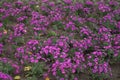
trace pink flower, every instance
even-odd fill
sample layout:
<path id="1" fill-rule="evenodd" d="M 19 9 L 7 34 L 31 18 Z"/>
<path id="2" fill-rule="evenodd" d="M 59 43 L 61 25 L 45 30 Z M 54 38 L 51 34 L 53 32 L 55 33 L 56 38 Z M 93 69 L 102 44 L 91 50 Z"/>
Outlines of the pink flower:
<path id="1" fill-rule="evenodd" d="M 72 69 L 72 73 L 75 73 L 75 69 Z"/>
<path id="2" fill-rule="evenodd" d="M 92 65 L 91 61 L 90 63 L 89 61 L 88 66 L 90 66 L 91 68 Z"/>
<path id="3" fill-rule="evenodd" d="M 77 76 L 76 78 L 75 76 L 74 80 L 78 80 Z"/>
<path id="4" fill-rule="evenodd" d="M 4 24 L 0 23 L 0 27 L 4 26 L 2 25 Z"/>
<path id="5" fill-rule="evenodd" d="M 63 46 L 65 44 L 63 42 L 59 42 L 59 46 Z"/>

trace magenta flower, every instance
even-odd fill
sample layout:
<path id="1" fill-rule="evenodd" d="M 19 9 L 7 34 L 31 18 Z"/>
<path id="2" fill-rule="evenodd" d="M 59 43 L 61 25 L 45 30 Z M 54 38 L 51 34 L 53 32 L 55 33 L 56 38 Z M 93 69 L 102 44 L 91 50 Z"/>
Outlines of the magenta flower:
<path id="1" fill-rule="evenodd" d="M 4 26 L 2 25 L 4 24 L 0 23 L 0 27 Z"/>

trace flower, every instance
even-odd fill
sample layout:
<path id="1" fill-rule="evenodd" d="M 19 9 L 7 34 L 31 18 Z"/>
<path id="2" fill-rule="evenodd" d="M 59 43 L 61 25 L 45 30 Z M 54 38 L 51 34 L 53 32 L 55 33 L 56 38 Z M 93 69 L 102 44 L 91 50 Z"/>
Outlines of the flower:
<path id="1" fill-rule="evenodd" d="M 3 33 L 6 34 L 7 34 L 7 30 L 5 28 Z"/>
<path id="2" fill-rule="evenodd" d="M 20 75 L 14 77 L 15 80 L 20 80 L 22 78 L 19 76 Z"/>
<path id="3" fill-rule="evenodd" d="M 44 79 L 46 80 L 50 80 L 50 78 L 48 76 Z"/>
<path id="4" fill-rule="evenodd" d="M 67 4 L 71 4 L 72 2 L 72 0 L 62 0 Z"/>
<path id="5" fill-rule="evenodd" d="M 24 66 L 24 71 L 28 71 L 31 70 L 32 67 L 30 66 L 26 66 L 25 68 Z"/>
<path id="6" fill-rule="evenodd" d="M 101 12 L 106 12 L 111 10 L 111 8 L 105 4 L 103 3 L 98 3 L 98 7 Z"/>
<path id="7" fill-rule="evenodd" d="M 88 0 L 86 2 L 87 5 L 93 5 L 94 3 L 92 1 Z"/>
<path id="8" fill-rule="evenodd" d="M 4 26 L 2 25 L 4 24 L 0 23 L 0 27 Z"/>
<path id="9" fill-rule="evenodd" d="M 2 72 L 0 72 L 0 80 L 13 80 L 11 76 Z"/>
<path id="10" fill-rule="evenodd" d="M 25 26 L 25 24 L 23 23 L 19 23 L 21 24 L 16 24 L 18 25 L 14 26 L 13 30 L 14 28 L 14 36 L 21 36 L 27 32 Z"/>
<path id="11" fill-rule="evenodd" d="M 39 8 L 39 5 L 36 5 L 36 8 Z"/>
<path id="12" fill-rule="evenodd" d="M 41 74 L 47 73 L 47 76 L 44 77 L 45 80 L 50 80 L 50 77 L 48 77 L 48 74 L 52 73 L 53 76 L 57 76 L 56 78 L 59 80 L 64 80 L 68 78 L 71 74 L 76 72 L 76 71 L 80 72 L 85 70 L 89 70 L 91 74 L 92 73 L 99 74 L 105 73 L 103 74 L 108 74 L 110 71 L 110 67 L 109 62 L 112 60 L 109 58 L 118 58 L 120 50 L 120 20 L 119 16 L 120 12 L 120 4 L 114 0 L 109 0 L 109 2 L 103 0 L 95 2 L 91 0 L 87 0 L 83 3 L 76 0 L 75 1 L 71 0 L 64 0 L 55 2 L 50 0 L 43 0 L 33 1 L 23 4 L 25 3 L 21 1 L 13 2 L 13 4 L 4 0 L 2 5 L 1 3 L 0 11 L 1 15 L 0 22 L 0 61 L 5 63 L 9 63 L 13 67 L 14 71 L 13 75 L 20 73 L 23 71 L 29 72 L 34 67 L 28 65 L 33 63 L 37 64 L 41 61 L 45 66 L 43 66 L 43 71 L 40 71 Z M 47 32 L 48 30 L 52 30 L 60 34 L 56 36 L 54 35 L 50 37 Z M 8 80 L 8 75 L 1 72 L 0 75 L 0 79 L 4 80 Z M 20 76 L 16 75 L 14 79 L 20 79 Z M 3 56 L 7 54 L 16 53 L 10 56 Z M 73 74 L 74 80 L 79 80 L 75 78 L 77 74 Z M 14 64 L 13 56 L 16 61 Z M 39 6 L 39 1 L 42 2 Z M 64 76 L 60 76 L 61 73 Z M 41 11 L 38 10 L 40 7 Z M 24 66 L 27 62 L 28 64 Z M 22 66 L 24 67 L 21 69 Z"/>

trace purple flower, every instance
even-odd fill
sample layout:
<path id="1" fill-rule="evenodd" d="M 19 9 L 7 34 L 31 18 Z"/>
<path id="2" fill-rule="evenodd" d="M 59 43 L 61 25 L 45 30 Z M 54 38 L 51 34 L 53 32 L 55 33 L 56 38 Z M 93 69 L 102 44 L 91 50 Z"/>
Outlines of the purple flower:
<path id="1" fill-rule="evenodd" d="M 64 78 L 60 78 L 60 80 L 66 80 Z"/>
<path id="2" fill-rule="evenodd" d="M 14 36 L 21 36 L 27 32 L 25 28 L 25 24 L 21 23 L 19 24 L 17 24 L 14 28 L 13 26 L 14 30 Z"/>
<path id="3" fill-rule="evenodd" d="M 94 3 L 92 1 L 88 0 L 86 2 L 87 5 L 94 5 Z"/>
<path id="4" fill-rule="evenodd" d="M 59 42 L 59 46 L 63 46 L 65 44 L 63 42 Z"/>
<path id="5" fill-rule="evenodd" d="M 120 3 L 114 0 L 110 0 L 112 1 L 109 1 L 109 4 L 113 6 L 118 6 L 119 4 Z"/>
<path id="6" fill-rule="evenodd" d="M 117 26 L 116 26 L 119 30 L 120 28 L 120 20 L 118 23 L 117 21 Z"/>
<path id="7" fill-rule="evenodd" d="M 18 18 L 17 17 L 17 21 L 23 21 L 29 17 L 26 16 L 22 16 Z"/>
<path id="8" fill-rule="evenodd" d="M 88 36 L 89 35 L 92 33 L 87 27 L 87 26 L 83 27 L 82 27 L 80 31 L 82 34 L 80 35 L 84 34 Z"/>
<path id="9" fill-rule="evenodd" d="M 70 21 L 70 22 L 67 23 L 65 29 L 71 29 L 72 31 L 77 30 L 77 28 L 74 23 Z"/>
<path id="10" fill-rule="evenodd" d="M 78 80 L 77 76 L 76 78 L 75 76 L 74 80 Z"/>
<path id="11" fill-rule="evenodd" d="M 91 68 L 92 65 L 91 61 L 90 63 L 89 61 L 88 66 L 90 66 Z"/>
<path id="12" fill-rule="evenodd" d="M 2 72 L 0 72 L 0 79 L 5 80 L 13 80 L 11 76 Z"/>
<path id="13" fill-rule="evenodd" d="M 98 5 L 98 9 L 102 12 L 107 12 L 111 10 L 111 8 L 103 3 L 99 3 Z"/>
<path id="14" fill-rule="evenodd" d="M 2 25 L 4 24 L 0 23 L 0 27 L 4 26 Z"/>
<path id="15" fill-rule="evenodd" d="M 23 5 L 23 2 L 22 1 L 18 1 L 14 3 L 19 6 Z"/>
<path id="16" fill-rule="evenodd" d="M 67 4 L 71 4 L 72 2 L 72 0 L 62 0 Z"/>
<path id="17" fill-rule="evenodd" d="M 48 0 L 42 0 L 43 3 L 50 1 Z"/>
<path id="18" fill-rule="evenodd" d="M 49 2 L 49 4 L 52 8 L 53 7 L 55 6 L 55 2 Z"/>

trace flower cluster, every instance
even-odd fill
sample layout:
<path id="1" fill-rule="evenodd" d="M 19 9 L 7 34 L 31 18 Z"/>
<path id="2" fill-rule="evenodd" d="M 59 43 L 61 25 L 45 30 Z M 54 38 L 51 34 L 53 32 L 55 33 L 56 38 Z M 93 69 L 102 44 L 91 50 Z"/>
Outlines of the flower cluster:
<path id="1" fill-rule="evenodd" d="M 0 72 L 0 79 L 5 80 L 13 80 L 11 76 L 7 74 Z"/>
<path id="2" fill-rule="evenodd" d="M 79 80 L 79 75 L 81 72 L 87 74 L 91 74 L 100 75 L 104 74 L 107 75 L 111 75 L 111 68 L 110 64 L 115 61 L 120 60 L 120 22 L 120 5 L 118 1 L 112 0 L 98 0 L 100 1 L 87 0 L 83 2 L 70 0 L 61 0 L 57 1 L 53 0 L 29 1 L 16 0 L 11 3 L 11 0 L 9 1 L 4 0 L 0 2 L 0 57 L 0 61 L 6 64 L 10 64 L 14 69 L 13 73 L 4 72 L 0 71 L 0 78 L 6 80 L 10 78 L 9 80 L 13 80 L 9 76 L 9 75 L 13 76 L 18 75 L 25 76 L 26 74 L 29 76 L 40 77 L 45 75 L 43 74 L 48 74 L 46 79 L 50 79 L 49 74 L 56 78 L 52 80 L 70 80 L 68 79 L 75 80 Z M 40 69 L 39 69 L 33 64 L 39 65 Z M 36 76 L 38 72 L 39 76 Z M 20 73 L 25 72 L 22 74 Z"/>
<path id="3" fill-rule="evenodd" d="M 25 25 L 21 23 L 22 24 L 16 24 L 18 25 L 14 26 L 14 36 L 20 36 L 26 33 Z"/>

